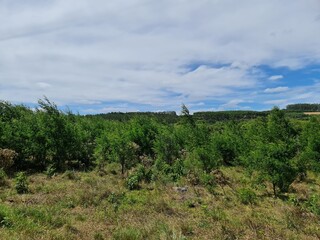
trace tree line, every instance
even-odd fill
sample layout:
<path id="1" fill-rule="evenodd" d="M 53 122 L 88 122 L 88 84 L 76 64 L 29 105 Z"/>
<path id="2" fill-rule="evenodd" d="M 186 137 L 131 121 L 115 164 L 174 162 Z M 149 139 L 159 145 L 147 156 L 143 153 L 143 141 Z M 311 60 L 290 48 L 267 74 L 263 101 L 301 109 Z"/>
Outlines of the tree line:
<path id="1" fill-rule="evenodd" d="M 298 104 L 291 104 L 286 107 L 286 110 L 290 111 L 305 112 L 319 112 L 320 110 L 320 104 L 310 104 L 304 103 L 300 103 Z"/>
<path id="2" fill-rule="evenodd" d="M 238 166 L 242 167 L 251 174 L 257 174 L 256 182 L 271 184 L 275 195 L 288 191 L 290 184 L 298 178 L 304 179 L 308 171 L 320 172 L 320 123 L 318 118 L 312 116 L 307 120 L 288 119 L 284 111 L 277 108 L 272 109 L 268 114 L 257 116 L 253 119 L 234 120 L 209 123 L 200 120 L 195 116 L 190 114 L 188 108 L 183 105 L 179 119 L 173 123 L 162 121 L 153 115 L 136 115 L 125 121 L 108 120 L 100 116 L 86 116 L 76 115 L 71 112 L 59 110 L 56 105 L 45 98 L 39 101 L 37 109 L 31 109 L 22 105 L 14 105 L 8 102 L 0 102 L 0 168 L 9 173 L 21 171 L 37 172 L 48 171 L 82 170 L 99 169 L 103 171 L 104 167 L 110 164 L 118 164 L 123 175 L 127 177 L 127 182 L 130 189 L 138 188 L 141 181 L 176 181 L 183 176 L 192 177 L 194 184 L 202 184 L 209 187 L 214 184 L 211 173 L 223 166 Z"/>

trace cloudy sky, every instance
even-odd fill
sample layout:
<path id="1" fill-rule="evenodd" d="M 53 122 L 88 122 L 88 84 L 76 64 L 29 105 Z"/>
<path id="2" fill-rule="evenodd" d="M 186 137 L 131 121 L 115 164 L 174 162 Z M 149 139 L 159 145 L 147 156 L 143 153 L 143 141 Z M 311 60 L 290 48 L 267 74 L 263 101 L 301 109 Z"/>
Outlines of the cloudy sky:
<path id="1" fill-rule="evenodd" d="M 32 106 L 44 95 L 62 107 L 68 105 L 72 110 L 83 114 L 116 111 L 148 111 L 179 110 L 183 102 L 193 111 L 239 109 L 265 110 L 275 105 L 283 107 L 290 103 L 312 102 L 320 102 L 320 0 L 314 0 L 160 0 L 0 0 L 0 100 L 22 103 Z"/>

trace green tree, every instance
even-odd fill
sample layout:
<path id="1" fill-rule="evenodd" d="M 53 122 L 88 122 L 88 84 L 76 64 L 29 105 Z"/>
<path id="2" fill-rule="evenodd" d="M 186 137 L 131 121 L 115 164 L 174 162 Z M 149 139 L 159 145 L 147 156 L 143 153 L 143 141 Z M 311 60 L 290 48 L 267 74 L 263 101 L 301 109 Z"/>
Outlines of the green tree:
<path id="1" fill-rule="evenodd" d="M 281 192 L 286 192 L 291 184 L 295 179 L 299 172 L 294 159 L 297 153 L 297 145 L 295 132 L 289 121 L 285 117 L 284 112 L 275 107 L 269 115 L 266 122 L 262 126 L 252 125 L 253 129 L 249 132 L 255 132 L 257 137 L 253 136 L 254 141 L 251 140 L 250 148 L 247 163 L 249 167 L 260 172 L 261 176 L 272 183 L 274 195 L 278 196 L 278 190 Z"/>
<path id="2" fill-rule="evenodd" d="M 95 151 L 95 155 L 97 159 L 99 167 L 105 166 L 104 165 L 109 162 L 118 162 L 121 166 L 121 171 L 123 175 L 126 170 L 130 168 L 136 164 L 137 160 L 137 156 L 136 154 L 138 146 L 133 142 L 131 141 L 129 133 L 127 129 L 118 128 L 115 132 L 106 132 L 100 136 L 97 140 L 97 146 Z"/>
<path id="3" fill-rule="evenodd" d="M 154 144 L 156 137 L 158 133 L 158 127 L 159 129 L 157 122 L 153 119 L 154 118 L 150 116 L 148 117 L 137 117 L 133 118 L 128 124 L 129 126 L 129 130 L 130 139 L 139 146 L 138 153 L 139 156 L 145 155 L 153 158 L 155 154 L 154 151 Z"/>
<path id="4" fill-rule="evenodd" d="M 319 120 L 315 117 L 312 117 L 303 129 L 300 139 L 301 145 L 302 145 L 302 149 L 301 153 L 299 157 L 299 167 L 302 169 L 300 170 L 305 172 L 308 170 L 312 170 L 318 172 L 320 171 L 320 137 L 319 139 L 320 133 L 320 124 Z"/>
<path id="5" fill-rule="evenodd" d="M 172 165 L 175 161 L 180 156 L 180 152 L 181 148 L 179 144 L 178 140 L 175 134 L 175 131 L 173 127 L 169 127 L 167 128 L 162 128 L 158 134 L 154 144 L 154 149 L 156 156 L 157 160 L 164 162 L 170 165 Z"/>
<path id="6" fill-rule="evenodd" d="M 74 151 L 77 151 L 79 146 L 76 145 L 77 141 L 76 140 L 77 136 L 74 128 L 75 120 L 74 116 L 71 113 L 65 114 L 60 111 L 55 104 L 50 102 L 46 97 L 44 100 L 39 100 L 38 102 L 41 109 L 37 109 L 37 114 L 39 115 L 42 126 L 42 130 L 44 133 L 46 140 L 45 144 L 47 151 L 47 156 L 52 162 L 57 170 L 63 170 L 65 167 L 65 162 L 72 159 L 74 155 Z"/>
<path id="7" fill-rule="evenodd" d="M 235 122 L 229 122 L 227 123 L 223 123 L 222 127 L 214 132 L 211 139 L 213 151 L 213 154 L 219 159 L 221 163 L 228 166 L 233 165 L 238 165 L 240 156 L 244 148 L 245 141 L 243 137 L 243 132 L 240 125 Z"/>

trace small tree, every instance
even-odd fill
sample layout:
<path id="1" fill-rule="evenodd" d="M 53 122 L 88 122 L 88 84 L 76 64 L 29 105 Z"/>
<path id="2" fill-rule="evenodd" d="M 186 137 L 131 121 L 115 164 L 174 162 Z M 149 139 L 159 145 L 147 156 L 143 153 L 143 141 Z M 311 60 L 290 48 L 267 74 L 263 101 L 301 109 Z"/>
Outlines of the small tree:
<path id="1" fill-rule="evenodd" d="M 184 103 L 183 105 L 182 103 L 181 109 L 182 123 L 188 125 L 192 127 L 195 127 L 195 122 L 192 115 L 190 114 L 189 110 Z"/>
<path id="2" fill-rule="evenodd" d="M 311 170 L 319 172 L 320 170 L 320 137 L 319 139 L 320 133 L 320 123 L 318 119 L 314 117 L 312 117 L 303 129 L 300 139 L 300 141 L 302 146 L 302 150 L 299 156 L 299 160 L 298 164 L 300 169 L 306 173 L 307 170 Z"/>
<path id="3" fill-rule="evenodd" d="M 159 133 L 155 141 L 154 145 L 154 149 L 156 156 L 159 161 L 162 161 L 170 165 L 172 165 L 177 158 L 178 158 L 180 154 L 179 153 L 180 147 L 174 132 L 173 128 L 169 129 L 163 128 Z"/>
<path id="4" fill-rule="evenodd" d="M 95 155 L 97 159 L 99 165 L 102 166 L 108 162 L 118 162 L 121 166 L 121 171 L 124 175 L 125 170 L 133 166 L 136 162 L 137 157 L 136 153 L 138 146 L 134 142 L 130 141 L 130 137 L 128 135 L 128 130 L 122 130 L 118 129 L 118 130 L 112 133 L 105 132 L 97 141 L 97 146 L 95 151 Z"/>
<path id="5" fill-rule="evenodd" d="M 21 172 L 17 173 L 17 174 L 15 178 L 15 188 L 18 194 L 23 194 L 28 192 L 29 190 L 27 177 L 25 173 L 24 172 Z"/>
<path id="6" fill-rule="evenodd" d="M 265 124 L 260 125 L 251 125 L 256 129 L 251 129 L 250 132 L 255 132 L 256 136 L 253 141 L 251 140 L 249 153 L 247 157 L 247 163 L 250 168 L 259 171 L 263 178 L 271 182 L 272 184 L 274 196 L 278 196 L 278 188 L 280 192 L 286 192 L 291 184 L 295 179 L 299 172 L 294 160 L 297 152 L 297 148 L 295 132 L 290 123 L 285 117 L 284 112 L 275 107 L 269 115 Z"/>
<path id="7" fill-rule="evenodd" d="M 136 152 L 138 146 L 133 142 L 130 141 L 128 137 L 124 136 L 122 136 L 116 135 L 118 136 L 114 136 L 111 142 L 111 154 L 115 160 L 116 161 L 120 163 L 121 167 L 121 173 L 124 174 L 125 170 L 131 167 L 135 164 L 135 160 L 137 159 L 135 152 Z"/>

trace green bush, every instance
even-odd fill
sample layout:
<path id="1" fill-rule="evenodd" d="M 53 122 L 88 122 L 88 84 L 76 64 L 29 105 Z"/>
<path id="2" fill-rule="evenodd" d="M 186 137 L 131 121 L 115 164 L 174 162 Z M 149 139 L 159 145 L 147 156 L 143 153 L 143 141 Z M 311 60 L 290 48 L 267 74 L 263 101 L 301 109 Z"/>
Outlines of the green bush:
<path id="1" fill-rule="evenodd" d="M 114 211 L 117 212 L 120 206 L 124 200 L 126 198 L 125 193 L 114 193 L 114 192 L 110 194 L 108 198 L 108 202 L 112 204 Z"/>
<path id="2" fill-rule="evenodd" d="M 15 188 L 18 194 L 23 194 L 28 192 L 29 190 L 27 177 L 25 173 L 24 172 L 21 172 L 17 173 L 17 174 L 15 178 Z"/>
<path id="3" fill-rule="evenodd" d="M 240 202 L 247 205 L 248 204 L 255 204 L 257 200 L 257 197 L 255 193 L 252 189 L 247 188 L 243 188 L 238 190 L 238 197 L 240 201 Z"/>
<path id="4" fill-rule="evenodd" d="M 3 206 L 0 206 L 0 226 L 3 227 L 11 227 L 13 225 L 11 219 L 10 221 L 10 216 L 9 216 L 10 214 L 8 210 L 8 209 Z"/>
<path id="5" fill-rule="evenodd" d="M 47 177 L 47 178 L 51 178 L 55 173 L 56 171 L 56 167 L 55 169 L 54 164 L 53 166 L 52 164 L 48 166 L 45 172 L 45 173 Z"/>
<path id="6" fill-rule="evenodd" d="M 316 194 L 313 194 L 304 204 L 304 208 L 313 213 L 319 216 L 320 216 L 320 196 Z"/>
<path id="7" fill-rule="evenodd" d="M 131 175 L 127 178 L 126 183 L 126 187 L 130 190 L 136 190 L 140 188 L 139 181 L 139 176 L 135 174 L 134 174 L 132 175 Z"/>

